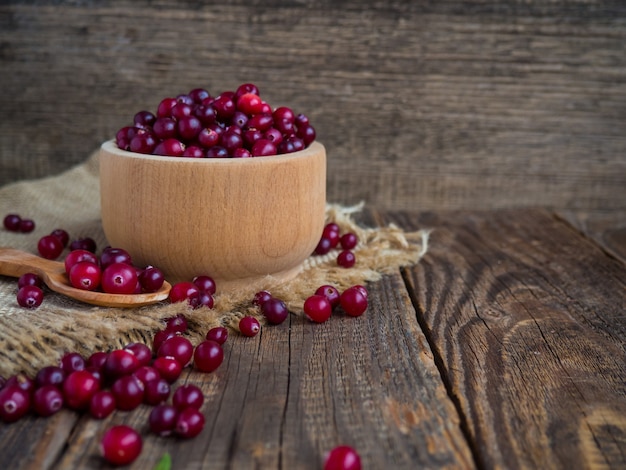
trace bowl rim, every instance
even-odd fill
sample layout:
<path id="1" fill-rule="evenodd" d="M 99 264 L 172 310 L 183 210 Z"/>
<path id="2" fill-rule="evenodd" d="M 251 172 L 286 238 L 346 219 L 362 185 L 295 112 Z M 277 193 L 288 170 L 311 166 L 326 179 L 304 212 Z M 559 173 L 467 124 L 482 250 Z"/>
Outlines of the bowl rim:
<path id="1" fill-rule="evenodd" d="M 284 154 L 280 154 L 263 157 L 235 158 L 228 157 L 214 158 L 181 157 L 171 156 L 165 156 L 132 152 L 121 149 L 117 146 L 115 139 L 111 139 L 101 144 L 101 150 L 123 157 L 154 161 L 167 163 L 180 162 L 186 162 L 199 164 L 220 165 L 241 165 L 248 161 L 260 163 L 265 162 L 269 163 L 278 161 L 282 162 L 301 159 L 308 156 L 317 155 L 321 152 L 325 152 L 325 146 L 316 140 L 311 143 L 308 147 L 300 151 Z"/>

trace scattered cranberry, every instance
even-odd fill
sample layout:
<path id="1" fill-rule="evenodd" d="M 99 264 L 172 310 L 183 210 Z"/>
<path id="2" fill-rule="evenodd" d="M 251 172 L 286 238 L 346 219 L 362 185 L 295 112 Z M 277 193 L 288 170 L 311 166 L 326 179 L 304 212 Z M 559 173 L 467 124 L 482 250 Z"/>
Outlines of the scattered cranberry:
<path id="1" fill-rule="evenodd" d="M 66 376 L 75 371 L 84 370 L 86 367 L 86 362 L 82 355 L 76 352 L 70 352 L 62 355 L 60 362 L 60 366 L 63 370 Z"/>
<path id="2" fill-rule="evenodd" d="M 321 285 L 315 292 L 316 295 L 324 295 L 330 302 L 333 309 L 339 304 L 340 295 L 338 291 L 334 286 L 330 285 Z"/>
<path id="3" fill-rule="evenodd" d="M 90 404 L 91 398 L 100 388 L 99 382 L 90 371 L 83 370 L 79 370 L 69 374 L 63 384 L 63 392 L 65 404 L 71 409 L 78 410 L 85 410 Z"/>
<path id="4" fill-rule="evenodd" d="M 118 410 L 129 411 L 138 407 L 144 400 L 144 385 L 138 378 L 133 375 L 127 375 L 117 378 L 111 387 L 111 391 L 115 398 L 116 406 Z"/>
<path id="5" fill-rule="evenodd" d="M 184 438 L 191 438 L 197 436 L 203 429 L 205 422 L 204 415 L 198 410 L 194 408 L 188 407 L 179 412 L 177 419 L 175 430 L 178 436 Z"/>
<path id="6" fill-rule="evenodd" d="M 188 323 L 186 318 L 184 314 L 179 314 L 171 318 L 167 319 L 165 329 L 168 331 L 172 331 L 178 333 L 184 333 L 188 328 Z"/>
<path id="7" fill-rule="evenodd" d="M 133 372 L 133 375 L 145 384 L 150 381 L 155 380 L 160 378 L 160 374 L 155 368 L 150 365 L 143 365 Z"/>
<path id="8" fill-rule="evenodd" d="M 332 305 L 328 298 L 324 295 L 315 294 L 306 299 L 304 305 L 304 312 L 308 319 L 314 322 L 319 323 L 327 321 L 330 317 L 332 313 Z"/>
<path id="9" fill-rule="evenodd" d="M 212 340 L 206 340 L 197 345 L 194 351 L 194 364 L 197 369 L 203 372 L 212 372 L 218 368 L 223 361 L 224 355 L 222 347 L 220 344 Z"/>
<path id="10" fill-rule="evenodd" d="M 136 357 L 138 361 L 140 366 L 146 366 L 150 364 L 152 357 L 152 352 L 150 348 L 146 345 L 142 343 L 137 342 L 133 342 L 126 345 L 123 349 L 129 351 Z"/>
<path id="11" fill-rule="evenodd" d="M 332 248 L 332 243 L 330 239 L 322 237 L 314 250 L 314 254 L 319 255 L 323 255 L 328 253 L 333 247 Z"/>
<path id="12" fill-rule="evenodd" d="M 214 307 L 214 299 L 212 295 L 205 291 L 200 291 L 191 296 L 188 300 L 189 305 L 193 308 L 206 307 L 210 309 Z"/>
<path id="13" fill-rule="evenodd" d="M 211 295 L 215 294 L 216 290 L 216 283 L 210 276 L 202 275 L 194 278 L 192 282 L 201 290 L 206 292 Z"/>
<path id="14" fill-rule="evenodd" d="M 265 290 L 263 290 L 256 292 L 252 301 L 252 304 L 260 307 L 267 301 L 272 298 L 272 297 L 271 293 Z"/>
<path id="15" fill-rule="evenodd" d="M 196 285 L 191 282 L 185 281 L 174 284 L 172 287 L 169 294 L 169 298 L 172 303 L 182 302 L 185 301 L 189 302 L 190 298 L 197 295 L 199 293 L 199 289 Z"/>
<path id="16" fill-rule="evenodd" d="M 333 222 L 329 222 L 331 223 L 326 224 L 323 230 L 322 237 L 329 240 L 333 249 L 339 244 L 340 240 L 340 229 L 338 225 Z"/>
<path id="17" fill-rule="evenodd" d="M 353 267 L 356 261 L 356 258 L 353 252 L 349 250 L 343 250 L 338 254 L 337 259 L 337 264 L 342 267 L 347 268 Z"/>
<path id="18" fill-rule="evenodd" d="M 144 403 L 154 406 L 166 401 L 170 395 L 171 389 L 168 381 L 161 377 L 144 382 Z"/>
<path id="19" fill-rule="evenodd" d="M 35 286 L 41 288 L 43 287 L 43 282 L 41 278 L 37 274 L 33 273 L 25 273 L 18 278 L 18 289 L 27 286 Z"/>
<path id="20" fill-rule="evenodd" d="M 261 310 L 266 319 L 267 319 L 268 323 L 276 325 L 281 323 L 288 317 L 289 313 L 285 303 L 281 300 L 273 297 L 265 302 L 261 305 Z"/>
<path id="21" fill-rule="evenodd" d="M 357 245 L 358 243 L 358 239 L 357 235 L 351 232 L 350 232 L 343 234 L 340 239 L 340 243 L 343 249 L 346 250 L 350 250 L 354 249 Z"/>
<path id="22" fill-rule="evenodd" d="M 364 286 L 360 285 L 356 285 L 352 287 L 354 287 L 359 290 L 366 299 L 368 298 L 368 292 Z"/>
<path id="23" fill-rule="evenodd" d="M 206 340 L 212 340 L 216 342 L 221 345 L 222 345 L 227 341 L 228 337 L 228 331 L 225 327 L 219 326 L 218 327 L 214 327 L 209 330 L 206 335 Z"/>
<path id="24" fill-rule="evenodd" d="M 156 332 L 153 338 L 152 351 L 156 354 L 158 350 L 165 340 L 177 335 L 177 332 L 169 329 L 164 329 Z"/>
<path id="25" fill-rule="evenodd" d="M 71 251 L 78 250 L 83 250 L 88 251 L 94 253 L 96 252 L 96 244 L 93 239 L 89 237 L 81 238 L 75 240 L 71 242 L 69 247 Z"/>
<path id="26" fill-rule="evenodd" d="M 31 309 L 36 308 L 42 304 L 44 294 L 42 289 L 36 286 L 32 285 L 28 285 L 19 289 L 16 297 L 18 304 L 22 307 Z"/>
<path id="27" fill-rule="evenodd" d="M 260 325 L 258 321 L 255 317 L 251 316 L 244 316 L 239 322 L 239 328 L 241 333 L 245 336 L 252 337 L 257 335 L 260 330 Z"/>
<path id="28" fill-rule="evenodd" d="M 98 370 L 102 369 L 108 357 L 108 352 L 98 351 L 91 354 L 88 358 L 86 363 L 87 367 L 93 369 Z"/>
<path id="29" fill-rule="evenodd" d="M 6 230 L 14 232 L 20 232 L 20 223 L 22 219 L 18 214 L 7 214 L 3 220 L 3 224 Z"/>
<path id="30" fill-rule="evenodd" d="M 54 230 L 53 230 L 50 235 L 54 236 L 60 240 L 64 248 L 68 246 L 69 240 L 69 235 L 67 231 L 63 229 L 59 228 Z"/>
<path id="31" fill-rule="evenodd" d="M 114 465 L 127 465 L 131 463 L 140 455 L 142 447 L 142 439 L 138 432 L 129 426 L 125 425 L 118 425 L 110 428 L 104 435 L 101 441 L 101 452 L 105 460 Z"/>
<path id="32" fill-rule="evenodd" d="M 37 387 L 42 387 L 47 385 L 51 385 L 57 387 L 62 387 L 66 375 L 64 371 L 61 367 L 55 366 L 45 366 L 38 371 L 35 376 L 35 383 Z"/>
<path id="33" fill-rule="evenodd" d="M 0 392 L 0 417 L 5 423 L 9 423 L 17 421 L 27 413 L 31 404 L 31 396 L 29 392 L 15 385 L 5 385 Z"/>
<path id="34" fill-rule="evenodd" d="M 103 365 L 102 369 L 104 374 L 108 377 L 114 379 L 123 376 L 131 374 L 137 370 L 142 365 L 136 355 L 128 349 L 117 349 L 110 352 Z"/>
<path id="35" fill-rule="evenodd" d="M 53 235 L 46 235 L 39 240 L 37 247 L 40 254 L 43 258 L 49 259 L 53 260 L 59 257 L 62 252 L 64 247 L 60 239 Z"/>
<path id="36" fill-rule="evenodd" d="M 60 389 L 54 385 L 43 385 L 34 392 L 32 402 L 33 409 L 38 415 L 46 417 L 54 414 L 60 410 L 63 406 L 63 395 Z"/>
<path id="37" fill-rule="evenodd" d="M 166 339 L 157 351 L 157 356 L 162 357 L 174 357 L 184 368 L 191 361 L 194 349 L 190 340 L 182 336 L 173 336 L 172 338 Z"/>
<path id="38" fill-rule="evenodd" d="M 159 372 L 160 376 L 168 382 L 171 383 L 175 382 L 180 376 L 182 372 L 183 367 L 175 358 L 171 357 L 157 357 L 153 362 L 153 367 Z"/>
<path id="39" fill-rule="evenodd" d="M 326 456 L 324 464 L 324 470 L 362 470 L 360 455 L 352 448 L 348 446 L 338 446 L 331 450 Z"/>
<path id="40" fill-rule="evenodd" d="M 19 227 L 19 231 L 23 233 L 28 233 L 32 232 L 35 228 L 35 223 L 33 220 L 29 219 L 22 219 L 20 222 Z"/>
<path id="41" fill-rule="evenodd" d="M 29 377 L 21 373 L 9 377 L 6 381 L 4 387 L 9 387 L 16 386 L 30 395 L 35 389 L 35 381 Z"/>
<path id="42" fill-rule="evenodd" d="M 204 396 L 200 388 L 193 384 L 184 384 L 177 388 L 172 397 L 172 404 L 179 412 L 188 407 L 194 408 L 199 410 L 204 402 Z"/>
<path id="43" fill-rule="evenodd" d="M 109 416 L 116 408 L 116 400 L 112 391 L 108 390 L 100 390 L 93 395 L 90 401 L 89 410 L 91 416 L 96 419 L 103 419 Z"/>
<path id="44" fill-rule="evenodd" d="M 175 430 L 178 417 L 178 411 L 174 406 L 167 404 L 159 404 L 151 410 L 148 420 L 150 430 L 155 434 L 162 437 L 171 435 Z"/>
<path id="45" fill-rule="evenodd" d="M 367 297 L 363 295 L 361 289 L 357 286 L 352 286 L 343 292 L 340 297 L 340 303 L 346 314 L 353 316 L 359 316 L 363 314 L 367 308 L 368 304 Z"/>

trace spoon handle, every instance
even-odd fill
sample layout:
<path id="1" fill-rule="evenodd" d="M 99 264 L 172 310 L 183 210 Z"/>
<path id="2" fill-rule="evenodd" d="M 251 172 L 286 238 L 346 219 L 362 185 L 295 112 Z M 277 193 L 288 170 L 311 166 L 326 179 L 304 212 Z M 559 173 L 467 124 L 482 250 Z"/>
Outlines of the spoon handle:
<path id="1" fill-rule="evenodd" d="M 41 276 L 55 272 L 63 271 L 64 267 L 64 263 L 56 261 L 49 260 L 33 254 L 12 248 L 4 247 L 0 247 L 0 275 L 4 275 L 14 277 L 19 277 L 24 274 L 31 272 Z"/>

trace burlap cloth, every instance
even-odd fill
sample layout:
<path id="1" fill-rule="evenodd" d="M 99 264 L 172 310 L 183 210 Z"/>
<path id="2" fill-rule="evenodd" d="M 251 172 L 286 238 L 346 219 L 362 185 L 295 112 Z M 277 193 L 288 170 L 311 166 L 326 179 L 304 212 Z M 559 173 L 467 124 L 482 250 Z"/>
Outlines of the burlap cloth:
<path id="1" fill-rule="evenodd" d="M 248 313 L 259 317 L 258 311 L 249 304 L 258 288 L 266 288 L 286 302 L 292 314 L 301 315 L 304 300 L 323 284 L 332 284 L 341 290 L 352 285 L 372 282 L 402 266 L 416 263 L 427 249 L 428 231 L 406 233 L 395 226 L 372 228 L 361 227 L 354 222 L 352 215 L 363 207 L 345 207 L 329 204 L 327 208 L 327 221 L 336 221 L 343 231 L 354 231 L 361 241 L 355 250 L 357 262 L 353 268 L 346 269 L 336 266 L 336 250 L 324 256 L 312 256 L 305 261 L 302 273 L 290 282 L 276 285 L 269 277 L 265 283 L 229 295 L 216 293 L 214 309 L 202 308 L 190 311 L 184 304 L 161 303 L 154 306 L 131 309 L 115 309 L 89 306 L 47 290 L 42 305 L 32 310 L 19 307 L 16 300 L 17 279 L 0 275 L 0 375 L 7 377 L 18 372 L 31 374 L 43 366 L 55 364 L 66 351 L 76 351 L 86 356 L 97 350 L 109 350 L 137 340 L 150 345 L 154 332 L 163 327 L 163 319 L 184 312 L 190 324 L 189 338 L 197 342 L 211 326 L 222 325 L 236 331 L 239 318 Z M 83 163 L 57 176 L 13 183 L 0 188 L 0 217 L 12 212 L 36 221 L 36 230 L 30 234 L 12 233 L 0 227 L 0 245 L 37 253 L 37 241 L 57 227 L 69 231 L 71 239 L 88 236 L 94 239 L 100 250 L 107 245 L 100 221 L 100 211 L 97 151 Z"/>

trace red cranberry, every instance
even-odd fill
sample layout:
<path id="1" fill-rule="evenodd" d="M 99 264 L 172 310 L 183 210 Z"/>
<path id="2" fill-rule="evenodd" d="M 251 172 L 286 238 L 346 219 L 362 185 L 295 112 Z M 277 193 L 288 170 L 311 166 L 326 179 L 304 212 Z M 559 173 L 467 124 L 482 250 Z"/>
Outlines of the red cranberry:
<path id="1" fill-rule="evenodd" d="M 75 371 L 84 370 L 86 367 L 86 362 L 84 358 L 79 353 L 75 352 L 70 352 L 63 355 L 60 361 L 60 366 L 67 375 Z"/>
<path id="2" fill-rule="evenodd" d="M 205 423 L 205 419 L 203 414 L 197 409 L 189 407 L 179 412 L 177 419 L 175 430 L 178 436 L 184 438 L 192 438 L 201 433 Z"/>
<path id="3" fill-rule="evenodd" d="M 330 318 L 332 311 L 332 307 L 331 303 L 327 297 L 323 295 L 318 295 L 316 294 L 305 299 L 304 308 L 305 314 L 309 320 L 319 323 L 325 322 Z"/>
<path id="4" fill-rule="evenodd" d="M 188 323 L 186 318 L 183 314 L 179 314 L 171 318 L 167 319 L 165 330 L 178 333 L 184 333 L 188 328 Z"/>
<path id="5" fill-rule="evenodd" d="M 214 327 L 209 330 L 206 335 L 206 340 L 212 340 L 216 342 L 221 345 L 222 345 L 227 341 L 228 337 L 228 331 L 225 327 L 219 326 L 218 327 Z"/>
<path id="6" fill-rule="evenodd" d="M 160 376 L 168 382 L 171 383 L 175 382 L 180 376 L 182 372 L 183 366 L 173 357 L 157 357 L 153 362 L 153 367 L 159 372 Z"/>
<path id="7" fill-rule="evenodd" d="M 346 314 L 353 316 L 359 316 L 364 313 L 367 308 L 368 304 L 367 298 L 357 286 L 352 286 L 343 292 L 340 297 L 340 303 Z"/>
<path id="8" fill-rule="evenodd" d="M 15 422 L 25 415 L 29 410 L 31 403 L 31 397 L 30 393 L 15 385 L 6 385 L 0 392 L 0 418 L 6 423 Z"/>
<path id="9" fill-rule="evenodd" d="M 43 287 L 43 282 L 41 278 L 37 274 L 33 273 L 25 273 L 18 278 L 18 289 L 27 286 L 35 286 L 41 288 Z"/>
<path id="10" fill-rule="evenodd" d="M 31 219 L 22 219 L 20 222 L 19 227 L 19 231 L 23 233 L 28 233 L 32 232 L 35 228 L 35 222 Z"/>
<path id="11" fill-rule="evenodd" d="M 36 308 L 41 305 L 44 295 L 43 290 L 39 287 L 32 285 L 27 285 L 19 289 L 16 297 L 18 304 L 22 307 L 32 309 Z"/>
<path id="12" fill-rule="evenodd" d="M 89 411 L 91 416 L 96 419 L 103 419 L 109 416 L 116 408 L 116 401 L 113 392 L 109 390 L 100 390 L 93 395 L 90 401 Z"/>
<path id="13" fill-rule="evenodd" d="M 216 284 L 212 277 L 204 275 L 194 277 L 192 282 L 201 290 L 206 292 L 212 295 L 216 293 Z"/>
<path id="14" fill-rule="evenodd" d="M 72 251 L 79 250 L 83 250 L 95 253 L 96 249 L 96 244 L 93 239 L 89 237 L 80 238 L 71 242 L 70 245 L 70 250 Z"/>
<path id="15" fill-rule="evenodd" d="M 173 107 L 178 104 L 177 99 L 169 97 L 162 99 L 157 108 L 157 117 L 167 117 L 171 116 L 172 111 Z"/>
<path id="16" fill-rule="evenodd" d="M 334 286 L 330 285 L 321 285 L 315 292 L 315 294 L 320 295 L 324 295 L 330 302 L 333 309 L 338 305 L 339 305 L 339 301 L 340 295 L 338 291 Z"/>
<path id="17" fill-rule="evenodd" d="M 362 470 L 360 455 L 352 448 L 348 446 L 338 446 L 333 449 L 326 455 L 324 465 L 324 470 Z"/>
<path id="18" fill-rule="evenodd" d="M 256 292 L 252 301 L 252 304 L 260 307 L 267 301 L 272 298 L 272 297 L 271 293 L 265 290 L 264 290 Z"/>
<path id="19" fill-rule="evenodd" d="M 172 434 L 175 430 L 178 417 L 178 411 L 174 406 L 166 404 L 159 404 L 151 410 L 148 420 L 150 430 L 155 434 L 161 436 L 167 436 Z"/>
<path id="20" fill-rule="evenodd" d="M 117 378 L 111 387 L 111 391 L 114 396 L 117 409 L 125 411 L 129 411 L 138 407 L 144 401 L 144 385 L 138 378 L 133 375 L 127 375 Z"/>
<path id="21" fill-rule="evenodd" d="M 358 289 L 367 300 L 368 298 L 368 292 L 366 288 L 364 286 L 360 285 L 356 285 L 352 287 L 354 287 Z"/>
<path id="22" fill-rule="evenodd" d="M 350 250 L 354 249 L 357 245 L 358 243 L 358 239 L 357 235 L 351 232 L 350 232 L 343 234 L 340 239 L 340 243 L 343 249 L 346 250 Z"/>
<path id="23" fill-rule="evenodd" d="M 98 351 L 91 354 L 88 359 L 86 363 L 87 367 L 99 370 L 103 368 L 105 362 L 108 357 L 108 352 Z"/>
<path id="24" fill-rule="evenodd" d="M 59 228 L 54 230 L 53 230 L 50 235 L 57 237 L 61 242 L 64 248 L 68 246 L 69 240 L 69 235 L 67 231 L 63 229 Z"/>
<path id="25" fill-rule="evenodd" d="M 338 225 L 333 222 L 329 222 L 331 223 L 326 224 L 323 230 L 322 238 L 326 238 L 330 240 L 332 248 L 335 248 L 339 244 L 340 240 L 340 229 Z"/>
<path id="26" fill-rule="evenodd" d="M 258 87 L 255 84 L 251 83 L 246 83 L 242 84 L 236 89 L 234 97 L 235 101 L 238 101 L 239 97 L 247 93 L 251 93 L 256 95 L 260 95 Z"/>
<path id="27" fill-rule="evenodd" d="M 8 378 L 5 383 L 4 387 L 9 387 L 16 386 L 31 395 L 34 392 L 36 385 L 34 380 L 27 376 L 21 373 L 19 373 Z"/>
<path id="28" fill-rule="evenodd" d="M 267 319 L 268 323 L 276 325 L 281 323 L 289 316 L 289 312 L 285 304 L 282 300 L 276 298 L 272 298 L 262 303 L 261 310 L 266 319 Z"/>
<path id="29" fill-rule="evenodd" d="M 20 223 L 23 219 L 17 214 L 7 214 L 3 220 L 3 224 L 6 230 L 14 232 L 20 231 Z"/>
<path id="30" fill-rule="evenodd" d="M 145 384 L 149 381 L 159 379 L 160 375 L 156 369 L 150 365 L 143 365 L 133 372 L 133 375 Z"/>
<path id="31" fill-rule="evenodd" d="M 176 331 L 167 329 L 156 332 L 153 338 L 152 351 L 156 354 L 158 350 L 165 340 L 177 335 Z"/>
<path id="32" fill-rule="evenodd" d="M 150 348 L 146 345 L 142 343 L 135 342 L 125 345 L 124 349 L 134 354 L 138 361 L 140 366 L 145 366 L 149 365 L 152 359 L 152 352 Z"/>
<path id="33" fill-rule="evenodd" d="M 131 374 L 137 370 L 142 365 L 136 355 L 128 349 L 117 349 L 110 352 L 105 362 L 104 362 L 102 370 L 105 375 L 110 378 L 115 378 Z"/>
<path id="34" fill-rule="evenodd" d="M 179 412 L 186 408 L 191 407 L 199 410 L 204 402 L 204 396 L 200 388 L 193 384 L 184 384 L 176 389 L 172 397 L 172 404 Z"/>
<path id="35" fill-rule="evenodd" d="M 184 281 L 174 284 L 172 287 L 169 294 L 169 298 L 172 303 L 187 301 L 194 296 L 198 294 L 199 290 L 197 286 L 191 282 Z"/>
<path id="36" fill-rule="evenodd" d="M 146 404 L 154 406 L 164 402 L 168 399 L 171 389 L 168 381 L 161 377 L 144 382 L 144 395 L 143 399 Z"/>
<path id="37" fill-rule="evenodd" d="M 64 247 L 60 239 L 53 235 L 46 235 L 39 240 L 37 247 L 40 254 L 44 258 L 52 260 L 58 258 L 63 251 Z"/>
<path id="38" fill-rule="evenodd" d="M 158 291 L 162 287 L 165 280 L 164 276 L 161 270 L 153 266 L 149 266 L 144 269 L 139 276 L 139 281 L 144 292 L 154 292 Z"/>
<path id="39" fill-rule="evenodd" d="M 97 264 L 87 261 L 83 261 L 73 265 L 69 272 L 69 279 L 72 286 L 78 289 L 92 291 L 98 288 L 100 285 L 102 273 L 100 268 Z"/>
<path id="40" fill-rule="evenodd" d="M 58 387 L 62 387 L 63 382 L 66 374 L 62 368 L 57 366 L 45 366 L 36 373 L 35 379 L 35 383 L 37 387 L 42 387 L 48 385 L 50 385 Z"/>
<path id="41" fill-rule="evenodd" d="M 223 361 L 224 355 L 223 350 L 220 344 L 211 340 L 205 340 L 196 346 L 194 353 L 194 364 L 197 369 L 203 372 L 212 372 L 218 368 Z"/>
<path id="42" fill-rule="evenodd" d="M 266 139 L 262 138 L 255 142 L 251 149 L 251 154 L 252 152 L 253 157 L 262 157 L 276 155 L 277 153 L 277 147 L 275 143 Z"/>
<path id="43" fill-rule="evenodd" d="M 129 426 L 125 425 L 117 425 L 109 429 L 104 435 L 101 441 L 101 452 L 105 460 L 114 465 L 127 465 L 131 463 L 140 455 L 142 448 L 142 439 L 138 432 Z"/>
<path id="44" fill-rule="evenodd" d="M 342 267 L 347 268 L 353 267 L 356 261 L 356 258 L 353 252 L 349 250 L 343 250 L 338 254 L 337 259 L 337 264 Z"/>
<path id="45" fill-rule="evenodd" d="M 100 263 L 103 270 L 109 266 L 115 263 L 120 263 L 130 265 L 132 265 L 132 259 L 129 253 L 125 250 L 121 248 L 110 247 L 106 247 L 102 252 L 100 256 Z"/>
<path id="46" fill-rule="evenodd" d="M 323 255 L 328 253 L 333 247 L 332 248 L 332 243 L 330 239 L 323 237 L 319 240 L 319 241 L 315 249 L 314 250 L 314 254 L 319 255 Z"/>
<path id="47" fill-rule="evenodd" d="M 241 333 L 245 336 L 252 337 L 257 335 L 260 330 L 260 325 L 258 321 L 255 317 L 251 316 L 244 316 L 239 322 L 239 328 Z"/>
<path id="48" fill-rule="evenodd" d="M 44 385 L 36 390 L 33 395 L 32 404 L 34 410 L 38 415 L 46 417 L 50 416 L 59 411 L 63 405 L 63 395 L 60 389 L 54 385 Z"/>
<path id="49" fill-rule="evenodd" d="M 114 263 L 110 265 L 102 272 L 101 283 L 103 291 L 112 294 L 134 294 L 138 283 L 137 271 L 130 265 L 123 263 Z"/>
<path id="50" fill-rule="evenodd" d="M 90 251 L 82 249 L 77 249 L 69 252 L 64 261 L 65 269 L 66 273 L 69 275 L 72 267 L 76 264 L 82 262 L 89 262 L 99 266 L 99 259 L 95 254 Z"/>
<path id="51" fill-rule="evenodd" d="M 157 351 L 157 356 L 162 357 L 173 357 L 184 367 L 189 363 L 193 355 L 193 346 L 190 340 L 181 336 L 173 336 L 172 338 L 166 339 Z"/>
<path id="52" fill-rule="evenodd" d="M 65 404 L 71 409 L 78 410 L 85 410 L 89 405 L 92 397 L 100 388 L 99 382 L 90 371 L 83 370 L 78 370 L 69 374 L 63 384 L 63 392 Z"/>

